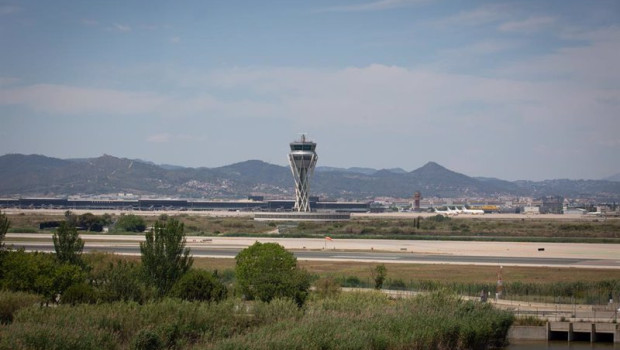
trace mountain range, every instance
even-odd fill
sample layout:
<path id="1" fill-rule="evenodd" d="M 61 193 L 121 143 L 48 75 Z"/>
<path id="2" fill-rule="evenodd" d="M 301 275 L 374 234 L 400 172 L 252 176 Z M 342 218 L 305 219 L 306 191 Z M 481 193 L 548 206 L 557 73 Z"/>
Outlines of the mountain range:
<path id="1" fill-rule="evenodd" d="M 105 155 L 95 158 L 73 159 L 60 159 L 37 155 L 8 154 L 0 157 L 0 195 L 5 197 L 88 195 L 128 193 L 136 195 L 149 195 L 186 198 L 231 199 L 245 198 L 249 195 L 263 195 L 273 198 L 291 198 L 294 194 L 294 182 L 289 168 L 256 160 L 251 160 L 215 168 L 194 168 L 155 164 L 144 160 L 135 160 Z M 537 197 L 549 195 L 559 195 L 569 198 L 585 198 L 603 201 L 617 201 L 620 197 L 620 182 L 607 180 L 573 180 L 563 179 L 539 181 L 507 181 L 493 178 L 471 177 L 448 169 L 434 162 L 430 162 L 410 173 L 400 168 L 388 169 L 317 167 L 311 183 L 311 193 L 324 199 L 363 200 L 381 197 L 410 198 L 415 191 L 420 191 L 424 197 L 466 197 L 470 198 L 495 197 L 503 195 Z"/>

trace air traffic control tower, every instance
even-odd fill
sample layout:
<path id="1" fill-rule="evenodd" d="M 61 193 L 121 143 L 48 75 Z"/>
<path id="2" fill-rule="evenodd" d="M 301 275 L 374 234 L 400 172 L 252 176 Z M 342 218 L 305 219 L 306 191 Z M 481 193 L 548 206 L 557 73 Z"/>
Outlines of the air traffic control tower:
<path id="1" fill-rule="evenodd" d="M 302 134 L 301 139 L 290 143 L 289 163 L 295 182 L 295 191 L 296 195 L 294 207 L 294 210 L 298 212 L 311 212 L 309 199 L 310 189 L 310 179 L 313 175 L 314 169 L 318 159 L 318 156 L 315 151 L 316 147 L 316 143 L 306 140 L 306 136 Z"/>
<path id="2" fill-rule="evenodd" d="M 292 211 L 258 212 L 254 213 L 254 220 L 261 221 L 292 221 L 296 222 L 303 221 L 343 221 L 350 220 L 350 213 L 346 212 L 338 212 L 334 210 L 327 210 L 311 211 L 310 202 L 310 179 L 313 174 L 318 158 L 315 151 L 317 143 L 307 140 L 305 135 L 302 135 L 300 140 L 290 143 L 289 163 L 295 182 L 295 201 Z"/>

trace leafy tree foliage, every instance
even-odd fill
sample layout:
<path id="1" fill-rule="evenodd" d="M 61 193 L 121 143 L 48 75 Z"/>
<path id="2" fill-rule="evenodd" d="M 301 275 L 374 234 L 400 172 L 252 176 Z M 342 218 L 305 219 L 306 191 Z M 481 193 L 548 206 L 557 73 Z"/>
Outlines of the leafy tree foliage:
<path id="1" fill-rule="evenodd" d="M 157 221 L 152 230 L 146 233 L 146 240 L 140 244 L 141 256 L 143 270 L 148 281 L 154 285 L 158 290 L 160 296 L 166 294 L 176 282 L 180 278 L 188 271 L 193 263 L 193 259 L 190 255 L 190 249 L 185 247 L 184 225 L 175 219 L 170 219 L 163 223 Z"/>
<path id="2" fill-rule="evenodd" d="M 4 271 L 4 275 L 0 283 L 1 288 L 13 291 L 18 291 L 33 292 L 42 295 L 49 301 L 53 301 L 59 293 L 60 295 L 71 285 L 83 282 L 85 278 L 84 273 L 80 267 L 70 264 L 61 262 L 51 254 L 39 253 L 27 253 L 22 250 L 8 252 L 5 258 Z"/>
<path id="3" fill-rule="evenodd" d="M 10 225 L 10 222 L 4 213 L 0 212 L 0 280 L 2 280 L 4 275 L 4 262 L 6 255 L 5 242 L 4 244 L 6 234 Z"/>
<path id="4" fill-rule="evenodd" d="M 114 228 L 118 231 L 137 232 L 144 232 L 146 228 L 146 224 L 143 218 L 139 216 L 132 214 L 126 215 L 121 215 L 117 221 Z"/>
<path id="5" fill-rule="evenodd" d="M 293 298 L 298 305 L 303 305 L 307 297 L 310 284 L 310 275 L 304 270 L 298 269 L 296 257 L 277 243 L 263 243 L 257 242 L 251 246 L 241 251 L 236 257 L 236 276 L 241 291 L 248 299 L 257 299 L 268 302 L 276 298 Z"/>
<path id="6" fill-rule="evenodd" d="M 97 299 L 96 290 L 90 285 L 86 283 L 78 283 L 70 286 L 62 293 L 61 298 L 61 303 L 66 304 L 74 305 L 79 304 L 92 304 L 96 303 Z"/>
<path id="7" fill-rule="evenodd" d="M 99 291 L 99 298 L 103 301 L 109 302 L 118 301 L 133 301 L 141 303 L 151 299 L 156 295 L 155 291 L 144 284 L 141 278 L 141 267 L 136 263 L 119 260 L 116 264 L 110 263 L 106 269 L 96 272 L 95 280 Z"/>
<path id="8" fill-rule="evenodd" d="M 111 224 L 111 218 L 109 214 L 105 214 L 102 216 L 98 216 L 91 213 L 86 213 L 77 217 L 77 226 L 85 230 L 95 232 L 102 232 L 104 226 Z"/>
<path id="9" fill-rule="evenodd" d="M 64 221 L 53 234 L 53 242 L 57 257 L 59 261 L 77 265 L 82 265 L 81 256 L 84 245 L 84 241 L 80 238 L 76 227 Z"/>
<path id="10" fill-rule="evenodd" d="M 227 294 L 227 290 L 226 288 L 213 273 L 203 270 L 191 269 L 186 274 L 181 277 L 173 287 L 170 293 L 171 296 L 193 301 L 219 301 L 225 299 Z"/>
<path id="11" fill-rule="evenodd" d="M 380 289 L 382 288 L 387 275 L 387 269 L 384 264 L 380 264 L 375 267 L 372 271 L 372 275 L 375 283 L 375 289 L 379 290 Z"/>
<path id="12" fill-rule="evenodd" d="M 5 248 L 4 242 L 6 234 L 10 225 L 10 222 L 4 213 L 0 212 L 0 251 L 5 249 L 3 248 Z"/>

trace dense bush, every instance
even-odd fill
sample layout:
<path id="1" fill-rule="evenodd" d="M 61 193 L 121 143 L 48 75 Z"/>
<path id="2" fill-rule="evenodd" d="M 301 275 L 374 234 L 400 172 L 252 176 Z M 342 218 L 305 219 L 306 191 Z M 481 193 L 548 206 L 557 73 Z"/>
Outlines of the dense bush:
<path id="1" fill-rule="evenodd" d="M 513 319 L 510 313 L 492 309 L 490 305 L 475 303 L 440 294 L 401 300 L 395 302 L 389 301 L 385 295 L 370 293 L 344 293 L 337 299 L 325 299 L 309 304 L 305 315 L 294 323 L 286 320 L 270 323 L 254 331 L 218 342 L 214 348 L 223 349 L 237 348 L 270 349 L 278 348 L 333 349 L 340 348 L 357 349 L 479 349 L 505 346 L 505 337 Z"/>
<path id="2" fill-rule="evenodd" d="M 301 306 L 306 300 L 310 284 L 310 275 L 304 270 L 297 268 L 297 258 L 277 243 L 263 243 L 257 242 L 251 246 L 241 251 L 236 257 L 236 278 L 241 291 L 247 299 L 256 299 L 267 302 L 276 298 L 292 298 Z"/>
<path id="3" fill-rule="evenodd" d="M 163 348 L 270 349 L 295 349 L 344 348 L 367 349 L 385 348 L 402 349 L 479 349 L 503 346 L 508 328 L 513 319 L 510 313 L 493 309 L 490 305 L 466 301 L 445 294 L 434 294 L 410 299 L 390 300 L 382 293 L 340 293 L 338 297 L 309 301 L 302 311 L 291 299 L 275 299 L 268 303 L 257 301 L 251 302 L 229 299 L 219 303 L 201 303 L 167 299 L 142 305 L 124 302 L 96 305 L 59 306 L 54 308 L 28 307 L 19 311 L 12 324 L 0 328 L 0 349 L 26 348 L 73 349 Z"/>
<path id="4" fill-rule="evenodd" d="M 43 301 L 42 297 L 38 295 L 22 292 L 18 292 L 0 291 L 0 323 L 5 324 L 12 322 L 15 312 L 22 308 L 32 306 L 33 304 L 37 304 Z"/>
<path id="5" fill-rule="evenodd" d="M 158 350 L 164 348 L 164 344 L 157 333 L 150 329 L 143 329 L 137 333 L 132 342 L 130 348 L 133 350 Z"/>
<path id="6" fill-rule="evenodd" d="M 132 214 L 125 215 L 121 215 L 119 219 L 115 222 L 115 231 L 138 232 L 143 232 L 146 228 L 146 224 L 143 218 L 139 216 Z"/>
<path id="7" fill-rule="evenodd" d="M 329 277 L 324 277 L 326 278 L 321 278 L 315 281 L 314 285 L 315 287 L 315 291 L 318 295 L 318 296 L 322 298 L 331 297 L 337 296 L 342 290 L 341 286 L 339 282 L 333 278 Z"/>
<path id="8" fill-rule="evenodd" d="M 77 304 L 88 303 L 95 303 L 98 299 L 97 293 L 95 289 L 91 286 L 85 283 L 79 283 L 70 286 L 62 293 L 60 303 L 73 305 Z"/>
<path id="9" fill-rule="evenodd" d="M 82 269 L 74 265 L 59 262 L 56 258 L 54 254 L 40 253 L 27 253 L 22 250 L 10 251 L 5 254 L 3 266 L 3 277 L 0 281 L 0 287 L 12 291 L 21 291 L 30 292 L 42 295 L 49 301 L 55 300 L 56 296 L 63 293 L 68 287 L 74 284 L 80 283 L 85 280 L 85 274 Z"/>
<path id="10" fill-rule="evenodd" d="M 172 288 L 170 292 L 170 296 L 192 301 L 219 301 L 225 299 L 227 295 L 227 288 L 210 272 L 202 270 L 191 269 L 184 275 L 177 282 Z"/>
<path id="11" fill-rule="evenodd" d="M 388 283 L 388 289 L 395 290 L 406 290 L 407 288 L 406 284 L 405 283 L 402 279 L 393 279 L 395 280 L 390 280 Z"/>
<path id="12" fill-rule="evenodd" d="M 157 294 L 155 290 L 147 285 L 143 280 L 140 265 L 133 262 L 129 262 L 124 260 L 119 260 L 115 263 L 111 262 L 104 268 L 98 268 L 91 271 L 90 277 L 92 282 L 96 287 L 98 291 L 98 296 L 100 300 L 105 302 L 124 301 L 133 301 L 143 303 L 156 297 Z"/>

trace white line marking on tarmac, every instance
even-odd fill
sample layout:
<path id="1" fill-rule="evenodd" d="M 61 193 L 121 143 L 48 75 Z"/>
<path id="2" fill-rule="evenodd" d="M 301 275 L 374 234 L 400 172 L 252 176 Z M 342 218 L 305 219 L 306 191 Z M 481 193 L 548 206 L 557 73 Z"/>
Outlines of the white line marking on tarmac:
<path id="1" fill-rule="evenodd" d="M 371 256 L 333 256 L 330 258 L 350 259 L 372 259 L 391 260 L 396 260 L 400 258 L 398 257 L 373 256 L 375 255 Z"/>

